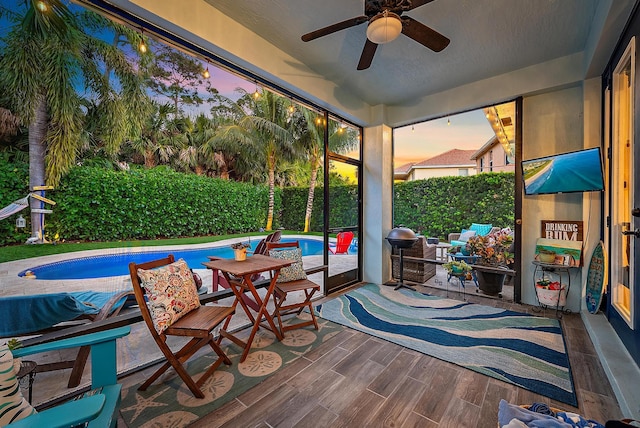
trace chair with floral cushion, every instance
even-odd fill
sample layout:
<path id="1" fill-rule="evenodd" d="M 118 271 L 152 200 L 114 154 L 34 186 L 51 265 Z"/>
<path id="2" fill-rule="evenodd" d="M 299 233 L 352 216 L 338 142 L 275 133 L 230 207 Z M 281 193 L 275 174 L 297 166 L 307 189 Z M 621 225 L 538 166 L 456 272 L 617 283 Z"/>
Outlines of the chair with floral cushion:
<path id="1" fill-rule="evenodd" d="M 269 256 L 282 259 L 295 260 L 295 263 L 288 267 L 282 268 L 279 274 L 274 292 L 275 307 L 273 316 L 277 316 L 280 330 L 282 334 L 286 331 L 312 325 L 318 330 L 318 324 L 313 309 L 311 299 L 315 292 L 320 290 L 320 286 L 312 281 L 308 280 L 303 267 L 302 258 L 302 253 L 297 240 L 292 242 L 266 243 Z M 284 325 L 282 320 L 282 316 L 293 313 L 300 314 L 305 307 L 309 309 L 311 319 L 297 323 Z M 304 292 L 304 300 L 296 303 L 289 303 L 285 304 L 288 294 L 300 291 Z"/>
<path id="2" fill-rule="evenodd" d="M 137 389 L 144 391 L 170 367 L 172 366 L 196 398 L 205 398 L 200 388 L 222 363 L 230 365 L 230 360 L 214 337 L 212 331 L 234 312 L 234 307 L 218 306 L 201 306 L 193 277 L 186 262 L 182 258 L 175 262 L 172 254 L 165 258 L 140 264 L 130 263 L 129 269 L 136 299 L 145 322 L 155 341 L 167 360 L 153 375 Z M 195 352 L 208 344 L 218 356 L 200 378 L 194 381 L 183 365 Z M 177 352 L 172 351 L 167 343 L 167 336 L 181 336 L 192 338 Z M 238 344 L 237 339 L 221 328 L 219 338 L 226 337 Z"/>

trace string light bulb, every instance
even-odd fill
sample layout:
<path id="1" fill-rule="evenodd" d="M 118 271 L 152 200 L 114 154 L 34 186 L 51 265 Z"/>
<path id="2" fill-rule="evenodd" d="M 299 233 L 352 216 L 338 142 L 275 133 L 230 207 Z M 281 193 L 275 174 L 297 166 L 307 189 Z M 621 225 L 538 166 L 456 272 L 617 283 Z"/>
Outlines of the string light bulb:
<path id="1" fill-rule="evenodd" d="M 450 126 L 451 124 L 449 117 L 447 117 L 447 125 Z"/>
<path id="2" fill-rule="evenodd" d="M 258 99 L 260 96 L 259 90 L 258 89 L 257 82 L 255 82 L 255 90 L 253 94 L 253 97 L 254 99 Z"/>
<path id="3" fill-rule="evenodd" d="M 411 130 L 413 132 L 415 132 L 415 128 L 414 125 L 412 125 Z"/>
<path id="4" fill-rule="evenodd" d="M 39 11 L 44 13 L 45 12 L 48 10 L 48 6 L 46 2 L 42 0 L 36 2 L 36 6 Z"/>
<path id="5" fill-rule="evenodd" d="M 291 116 L 295 111 L 295 107 L 291 99 L 288 108 L 288 112 Z"/>
<path id="6" fill-rule="evenodd" d="M 210 78 L 210 73 L 208 69 L 208 61 L 207 64 L 206 68 L 203 73 L 203 77 L 206 79 Z"/>
<path id="7" fill-rule="evenodd" d="M 144 38 L 144 33 L 142 29 L 141 30 L 141 39 L 140 43 L 138 47 L 139 52 L 143 53 L 143 54 L 147 52 L 148 49 L 145 43 Z"/>

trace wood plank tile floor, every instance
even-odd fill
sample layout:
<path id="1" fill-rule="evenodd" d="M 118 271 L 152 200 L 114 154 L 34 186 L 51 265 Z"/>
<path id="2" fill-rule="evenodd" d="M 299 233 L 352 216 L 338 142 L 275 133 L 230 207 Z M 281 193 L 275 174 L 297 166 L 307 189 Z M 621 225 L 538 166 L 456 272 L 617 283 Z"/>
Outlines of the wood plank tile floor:
<path id="1" fill-rule="evenodd" d="M 579 405 L 575 408 L 503 382 L 353 330 L 346 330 L 217 410 L 195 422 L 192 427 L 468 427 L 496 427 L 499 399 L 519 404 L 543 402 L 553 407 L 575 412 L 603 423 L 608 420 L 623 418 L 620 409 L 579 314 L 565 314 L 560 321 L 564 331 Z M 467 301 L 519 311 L 535 313 L 530 306 L 468 294 Z M 445 297 L 445 290 L 419 286 L 420 290 Z M 462 298 L 461 294 L 449 291 L 449 298 Z M 535 314 L 554 317 L 555 313 L 550 311 Z M 140 380 L 131 377 L 126 383 Z"/>

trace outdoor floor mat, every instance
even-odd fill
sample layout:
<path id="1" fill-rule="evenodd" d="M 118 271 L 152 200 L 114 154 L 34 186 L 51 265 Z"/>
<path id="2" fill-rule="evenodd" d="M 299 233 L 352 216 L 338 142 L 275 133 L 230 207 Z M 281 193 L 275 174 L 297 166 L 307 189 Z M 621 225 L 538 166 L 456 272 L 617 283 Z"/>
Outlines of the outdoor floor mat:
<path id="1" fill-rule="evenodd" d="M 278 341 L 273 333 L 265 329 L 259 330 L 252 344 L 252 349 L 243 363 L 238 363 L 242 348 L 226 340 L 222 341 L 223 349 L 232 361 L 232 366 L 221 365 L 203 385 L 201 389 L 206 396 L 202 399 L 195 398 L 172 368 L 145 391 L 137 391 L 138 384 L 123 389 L 123 397 L 120 409 L 121 415 L 129 428 L 140 427 L 167 427 L 178 428 L 187 426 L 203 416 L 210 413 L 266 379 L 305 354 L 316 348 L 340 332 L 344 331 L 344 327 L 326 320 L 319 320 L 319 330 L 308 328 L 298 329 L 287 332 L 283 341 Z M 212 352 L 192 359 L 187 365 L 187 371 L 197 379 L 217 356 Z M 247 338 L 250 328 L 236 334 L 242 339 Z M 303 313 L 300 317 L 311 317 Z"/>
<path id="2" fill-rule="evenodd" d="M 442 298 L 404 289 L 396 291 L 392 288 L 373 284 L 369 284 L 317 306 L 318 316 L 437 358 L 518 386 L 562 402 L 576 406 L 577 402 L 561 327 L 557 320 L 491 307 Z"/>

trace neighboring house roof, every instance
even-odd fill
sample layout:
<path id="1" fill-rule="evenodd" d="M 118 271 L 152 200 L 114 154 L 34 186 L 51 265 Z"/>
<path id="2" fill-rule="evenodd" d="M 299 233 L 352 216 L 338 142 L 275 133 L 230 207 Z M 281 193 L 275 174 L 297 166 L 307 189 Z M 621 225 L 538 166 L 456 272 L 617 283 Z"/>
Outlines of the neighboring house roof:
<path id="1" fill-rule="evenodd" d="M 471 156 L 471 159 L 475 160 L 481 157 L 490 150 L 494 147 L 500 143 L 497 137 L 495 135 L 489 139 L 486 143 Z"/>
<path id="2" fill-rule="evenodd" d="M 399 180 L 406 180 L 413 170 L 420 169 L 451 168 L 466 167 L 475 167 L 475 162 L 471 160 L 471 156 L 477 151 L 473 150 L 467 150 L 453 149 L 443 153 L 416 163 L 408 163 L 394 169 L 394 179 Z"/>
<path id="3" fill-rule="evenodd" d="M 408 175 L 410 172 L 414 163 L 408 163 L 394 169 L 394 179 L 398 179 L 400 180 L 408 178 Z"/>
<path id="4" fill-rule="evenodd" d="M 453 149 L 417 163 L 413 164 L 413 169 L 422 168 L 456 167 L 461 166 L 475 166 L 475 162 L 471 162 L 471 156 L 477 151 L 473 150 L 469 150 Z"/>

